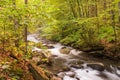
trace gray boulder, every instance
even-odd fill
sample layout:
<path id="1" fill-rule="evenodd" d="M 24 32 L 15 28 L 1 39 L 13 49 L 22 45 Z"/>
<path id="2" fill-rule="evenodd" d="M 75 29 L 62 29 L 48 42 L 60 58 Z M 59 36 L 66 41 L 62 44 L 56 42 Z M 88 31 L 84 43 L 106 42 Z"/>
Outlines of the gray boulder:
<path id="1" fill-rule="evenodd" d="M 93 69 L 100 71 L 104 71 L 105 69 L 105 68 L 104 64 L 100 63 L 88 63 L 87 66 Z"/>

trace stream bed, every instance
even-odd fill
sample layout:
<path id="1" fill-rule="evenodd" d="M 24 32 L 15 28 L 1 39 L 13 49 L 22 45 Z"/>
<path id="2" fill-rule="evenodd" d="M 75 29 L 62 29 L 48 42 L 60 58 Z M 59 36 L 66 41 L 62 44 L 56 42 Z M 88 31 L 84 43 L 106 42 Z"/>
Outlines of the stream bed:
<path id="1" fill-rule="evenodd" d="M 31 34 L 29 35 L 28 35 L 27 39 L 29 40 L 27 41 L 32 41 L 36 43 L 41 42 L 42 42 L 43 45 L 51 46 L 53 46 L 49 48 L 44 51 L 50 51 L 52 56 L 54 57 L 52 57 L 54 64 L 53 62 L 53 66 L 49 67 L 49 70 L 55 74 L 63 80 L 120 80 L 120 62 L 110 60 L 106 59 L 100 59 L 93 57 L 91 57 L 87 55 L 84 54 L 87 54 L 83 52 L 68 46 L 60 45 L 62 44 L 58 43 L 47 42 L 42 39 L 36 36 L 39 36 L 36 34 Z M 33 49 L 33 51 L 40 51 L 43 49 L 40 49 L 34 46 Z"/>

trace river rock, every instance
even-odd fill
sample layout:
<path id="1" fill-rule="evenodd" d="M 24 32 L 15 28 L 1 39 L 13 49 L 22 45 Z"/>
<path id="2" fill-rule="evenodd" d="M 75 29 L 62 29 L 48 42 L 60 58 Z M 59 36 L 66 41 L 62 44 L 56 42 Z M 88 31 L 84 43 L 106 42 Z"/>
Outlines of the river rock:
<path id="1" fill-rule="evenodd" d="M 70 71 L 70 68 L 68 66 L 64 66 L 61 71 Z"/>
<path id="2" fill-rule="evenodd" d="M 59 53 L 68 54 L 69 54 L 71 49 L 66 47 L 62 47 L 59 51 L 61 52 Z"/>
<path id="3" fill-rule="evenodd" d="M 63 72 L 61 72 L 57 74 L 58 77 L 63 78 L 65 75 L 65 73 Z"/>
<path id="4" fill-rule="evenodd" d="M 62 79 L 56 76 L 53 76 L 51 80 L 62 80 Z"/>
<path id="5" fill-rule="evenodd" d="M 42 42 L 39 42 L 35 44 L 36 47 L 41 48 L 43 47 Z"/>
<path id="6" fill-rule="evenodd" d="M 65 64 L 63 63 L 67 62 L 67 60 L 63 58 L 57 57 L 59 58 L 55 58 L 55 64 L 58 65 Z"/>
<path id="7" fill-rule="evenodd" d="M 80 68 L 82 68 L 82 64 L 85 63 L 79 60 L 74 60 L 68 63 L 71 67 L 79 69 Z"/>
<path id="8" fill-rule="evenodd" d="M 44 54 L 46 58 L 51 58 L 52 56 L 51 52 L 50 51 L 46 51 L 42 54 Z"/>
<path id="9" fill-rule="evenodd" d="M 68 76 L 73 77 L 75 76 L 75 72 L 72 72 L 71 71 L 64 73 Z"/>
<path id="10" fill-rule="evenodd" d="M 42 64 L 46 64 L 50 66 L 52 66 L 53 62 L 53 58 L 51 52 L 46 50 L 47 51 L 44 50 L 40 52 L 38 52 L 33 54 L 33 56 L 32 60 L 38 65 Z"/>
<path id="11" fill-rule="evenodd" d="M 43 46 L 48 47 L 46 48 L 50 49 L 54 48 L 53 44 L 43 44 Z"/>
<path id="12" fill-rule="evenodd" d="M 51 52 L 46 50 L 47 51 L 44 50 L 40 50 L 42 51 L 38 51 L 33 54 L 34 57 L 38 57 L 45 58 L 51 58 L 52 56 Z"/>
<path id="13" fill-rule="evenodd" d="M 105 68 L 104 64 L 100 63 L 88 63 L 87 66 L 92 68 L 93 69 L 100 71 L 104 71 L 105 69 Z"/>
<path id="14" fill-rule="evenodd" d="M 84 63 L 83 61 L 77 60 L 72 60 L 74 61 L 70 61 L 69 64 L 80 65 Z"/>
<path id="15" fill-rule="evenodd" d="M 120 66 L 116 67 L 119 69 L 117 70 L 120 70 Z"/>
<path id="16" fill-rule="evenodd" d="M 58 55 L 54 55 L 53 53 L 52 57 L 58 57 Z"/>
<path id="17" fill-rule="evenodd" d="M 63 67 L 59 68 L 59 72 L 71 71 L 69 70 L 71 70 L 70 67 L 67 66 L 63 64 L 64 65 L 59 65 Z"/>
<path id="18" fill-rule="evenodd" d="M 71 67 L 78 69 L 80 69 L 84 67 L 80 65 L 79 65 L 71 65 Z"/>

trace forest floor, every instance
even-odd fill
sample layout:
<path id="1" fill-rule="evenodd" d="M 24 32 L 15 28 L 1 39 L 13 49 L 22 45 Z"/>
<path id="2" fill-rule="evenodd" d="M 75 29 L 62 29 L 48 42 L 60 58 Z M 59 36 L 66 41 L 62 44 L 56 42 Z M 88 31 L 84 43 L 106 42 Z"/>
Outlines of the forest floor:
<path id="1" fill-rule="evenodd" d="M 10 52 L 5 52 L 4 55 L 1 51 L 0 54 L 0 80 L 34 80 L 30 72 L 29 71 L 27 65 L 29 63 L 23 60 L 18 60 L 16 59 L 10 55 Z"/>

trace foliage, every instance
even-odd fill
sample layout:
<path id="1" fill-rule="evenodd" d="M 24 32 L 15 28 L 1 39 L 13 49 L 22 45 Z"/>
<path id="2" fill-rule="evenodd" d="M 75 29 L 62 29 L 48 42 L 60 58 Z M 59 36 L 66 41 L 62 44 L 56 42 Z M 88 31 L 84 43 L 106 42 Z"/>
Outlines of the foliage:
<path id="1" fill-rule="evenodd" d="M 120 0 L 104 0 L 106 1 L 100 0 L 58 0 L 47 0 L 43 2 L 44 6 L 44 11 L 47 16 L 45 20 L 45 21 L 47 24 L 48 25 L 44 24 L 43 28 L 41 28 L 43 36 L 51 40 L 58 41 L 66 45 L 70 45 L 78 48 L 85 47 L 89 47 L 94 48 L 97 46 L 102 46 L 100 45 L 106 46 L 106 44 L 104 44 L 104 40 L 108 43 L 114 42 L 113 43 L 113 45 L 118 46 L 116 45 L 120 43 L 119 40 L 119 36 L 120 30 L 119 32 L 120 12 Z"/>
<path id="2" fill-rule="evenodd" d="M 21 61 L 27 58 L 31 58 L 32 57 L 31 52 L 32 47 L 35 46 L 45 49 L 48 47 L 44 45 L 41 44 L 43 43 L 36 43 L 28 42 L 27 39 L 27 35 L 31 33 L 33 33 L 37 31 L 39 32 L 41 36 L 54 41 L 61 42 L 62 44 L 72 46 L 81 49 L 91 49 L 95 50 L 100 47 L 100 48 L 104 46 L 104 52 L 109 54 L 111 56 L 116 57 L 120 57 L 120 40 L 119 42 L 120 36 L 119 37 L 120 31 L 120 0 L 68 0 L 0 0 L 0 54 L 8 56 L 8 58 L 6 58 L 0 62 L 0 67 L 5 65 L 6 68 L 6 63 L 7 59 L 11 56 L 15 59 L 19 61 Z M 17 80 L 22 78 L 19 77 L 23 76 L 24 70 L 15 63 L 12 67 L 9 68 L 12 70 L 3 69 L 5 74 L 11 72 L 10 76 L 12 80 Z M 40 60 L 44 63 L 48 63 L 50 62 L 47 58 Z M 0 75 L 0 80 L 3 80 L 7 78 L 2 75 Z M 25 1 L 29 1 L 26 4 Z M 0 61 L 1 59 L 3 57 L 0 57 Z M 49 56 L 47 53 L 45 54 Z"/>

